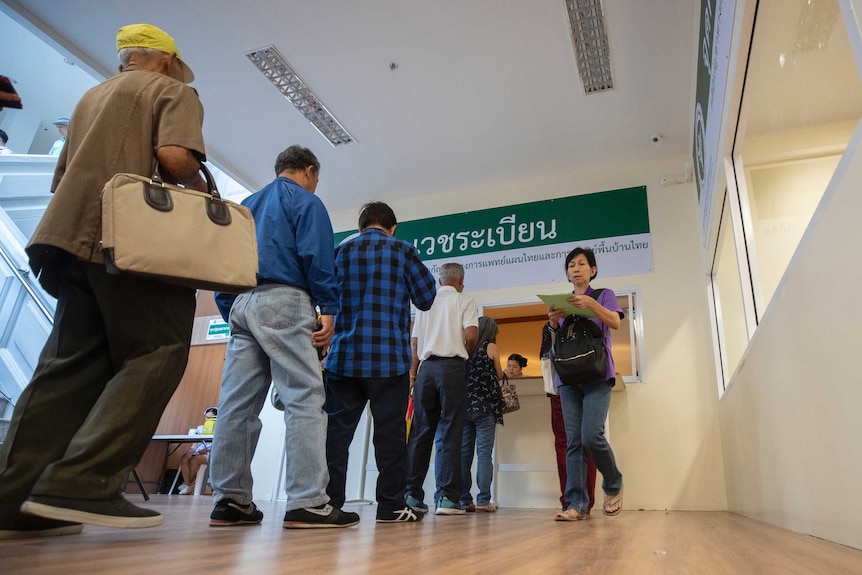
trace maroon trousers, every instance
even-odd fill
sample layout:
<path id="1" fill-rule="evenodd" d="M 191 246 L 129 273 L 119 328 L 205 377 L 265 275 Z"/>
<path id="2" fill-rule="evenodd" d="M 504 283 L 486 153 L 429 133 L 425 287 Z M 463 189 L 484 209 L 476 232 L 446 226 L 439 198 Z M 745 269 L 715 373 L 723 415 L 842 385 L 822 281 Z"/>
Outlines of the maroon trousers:
<path id="1" fill-rule="evenodd" d="M 566 458 L 566 447 L 567 443 L 560 397 L 556 395 L 550 395 L 552 429 L 554 434 L 556 459 L 561 491 L 560 501 L 563 509 L 568 507 L 564 497 L 567 481 Z M 589 509 L 593 508 L 595 502 L 596 466 L 588 450 L 584 449 L 587 465 L 587 487 L 589 495 Z"/>

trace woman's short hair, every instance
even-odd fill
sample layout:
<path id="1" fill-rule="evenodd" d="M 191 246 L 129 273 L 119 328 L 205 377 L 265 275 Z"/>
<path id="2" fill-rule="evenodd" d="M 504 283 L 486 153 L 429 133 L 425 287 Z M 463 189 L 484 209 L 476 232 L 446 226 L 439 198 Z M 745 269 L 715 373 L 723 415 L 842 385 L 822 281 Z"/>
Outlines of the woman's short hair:
<path id="1" fill-rule="evenodd" d="M 275 172 L 277 176 L 286 170 L 291 171 L 300 171 L 304 170 L 309 166 L 313 167 L 315 174 L 319 174 L 320 170 L 320 165 L 318 160 L 314 154 L 310 149 L 297 145 L 293 145 L 281 152 L 278 156 L 275 165 Z"/>
<path id="2" fill-rule="evenodd" d="M 516 361 L 521 368 L 527 367 L 528 362 L 527 358 L 519 354 L 515 353 L 508 357 L 507 361 Z"/>
<path id="3" fill-rule="evenodd" d="M 595 254 L 592 249 L 588 248 L 576 247 L 567 256 L 565 262 L 564 269 L 567 270 L 570 262 L 576 257 L 581 254 L 585 256 L 590 267 L 596 267 L 596 273 L 592 274 L 590 280 L 594 279 L 597 275 L 597 267 Z"/>

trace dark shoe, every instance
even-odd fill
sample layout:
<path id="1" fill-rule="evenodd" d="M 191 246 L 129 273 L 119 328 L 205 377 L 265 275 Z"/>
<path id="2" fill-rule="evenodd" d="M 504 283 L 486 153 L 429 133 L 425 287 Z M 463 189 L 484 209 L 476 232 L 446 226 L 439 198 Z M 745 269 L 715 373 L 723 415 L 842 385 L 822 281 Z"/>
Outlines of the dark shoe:
<path id="1" fill-rule="evenodd" d="M 0 540 L 34 537 L 42 537 L 79 534 L 83 529 L 83 524 L 43 518 L 23 513 L 16 509 L 0 513 Z"/>
<path id="2" fill-rule="evenodd" d="M 470 503 L 460 503 L 461 507 L 464 511 L 468 513 L 472 513 L 476 512 L 476 505 L 472 502 L 468 502 Z"/>
<path id="3" fill-rule="evenodd" d="M 376 520 L 379 523 L 391 523 L 414 522 L 419 522 L 424 518 L 425 514 L 416 512 L 408 506 L 406 506 L 402 509 L 389 512 L 378 510 Z"/>
<path id="4" fill-rule="evenodd" d="M 407 506 L 411 508 L 415 512 L 421 514 L 426 514 L 428 511 L 428 506 L 424 502 L 413 497 L 408 495 L 406 498 L 406 502 Z"/>
<path id="5" fill-rule="evenodd" d="M 160 526 L 163 522 L 163 516 L 154 510 L 139 507 L 122 498 L 103 500 L 82 499 L 39 495 L 32 495 L 21 505 L 21 511 L 27 513 L 41 517 L 67 522 L 92 524 L 108 527 L 133 528 L 142 528 Z"/>
<path id="6" fill-rule="evenodd" d="M 340 511 L 340 509 L 329 504 L 314 507 L 303 508 L 287 511 L 284 517 L 283 526 L 286 529 L 336 528 L 349 527 L 358 524 L 360 520 L 358 513 Z"/>
<path id="7" fill-rule="evenodd" d="M 211 514 L 209 525 L 215 527 L 245 525 L 256 525 L 262 522 L 264 515 L 256 506 L 253 502 L 247 506 L 243 506 L 233 500 L 225 498 L 217 502 L 214 509 Z"/>

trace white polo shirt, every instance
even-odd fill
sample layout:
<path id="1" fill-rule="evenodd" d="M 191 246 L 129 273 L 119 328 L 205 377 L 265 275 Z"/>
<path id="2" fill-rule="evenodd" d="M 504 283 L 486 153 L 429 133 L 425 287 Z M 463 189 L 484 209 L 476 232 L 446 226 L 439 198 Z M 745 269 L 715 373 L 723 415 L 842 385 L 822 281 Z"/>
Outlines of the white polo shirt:
<path id="1" fill-rule="evenodd" d="M 476 303 L 471 297 L 461 294 L 453 286 L 440 286 L 432 306 L 428 311 L 417 311 L 412 334 L 417 340 L 417 349 L 420 360 L 426 360 L 431 356 L 468 358 L 464 337 L 464 330 L 468 327 L 478 327 L 478 313 Z"/>

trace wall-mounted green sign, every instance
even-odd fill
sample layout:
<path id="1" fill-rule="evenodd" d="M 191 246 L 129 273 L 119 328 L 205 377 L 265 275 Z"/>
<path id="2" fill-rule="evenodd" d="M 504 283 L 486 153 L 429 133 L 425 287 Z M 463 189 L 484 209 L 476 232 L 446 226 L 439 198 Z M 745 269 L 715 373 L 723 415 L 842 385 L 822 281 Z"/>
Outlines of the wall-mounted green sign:
<path id="1" fill-rule="evenodd" d="M 574 196 L 403 222 L 398 224 L 395 236 L 416 245 L 424 261 L 554 244 L 577 242 L 590 239 L 649 233 L 649 221 L 645 186 Z M 356 232 L 339 232 L 335 236 L 336 244 Z"/>
<path id="2" fill-rule="evenodd" d="M 577 245 L 594 248 L 603 277 L 649 272 L 652 268 L 646 186 L 527 203 L 402 222 L 398 224 L 395 236 L 415 245 L 432 273 L 438 274 L 440 264 L 451 261 L 461 263 L 466 268 L 468 289 L 473 290 L 534 284 L 566 280 L 562 268 L 566 253 Z M 353 230 L 337 233 L 335 237 L 336 244 L 357 233 Z"/>
<path id="3" fill-rule="evenodd" d="M 211 319 L 208 324 L 207 331 L 205 338 L 207 341 L 224 339 L 228 339 L 230 336 L 230 329 L 229 324 L 219 319 Z"/>

